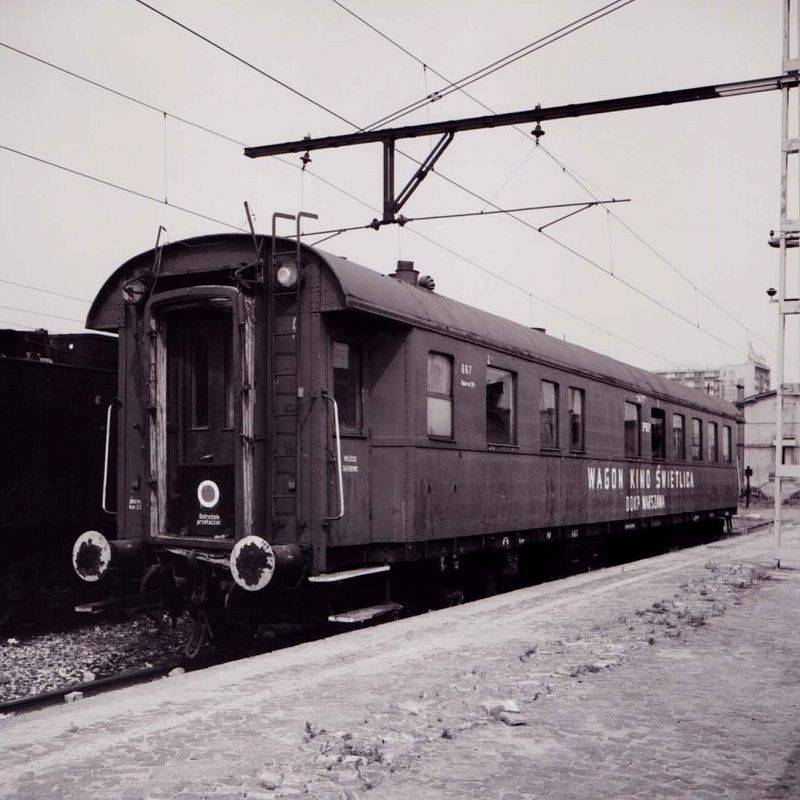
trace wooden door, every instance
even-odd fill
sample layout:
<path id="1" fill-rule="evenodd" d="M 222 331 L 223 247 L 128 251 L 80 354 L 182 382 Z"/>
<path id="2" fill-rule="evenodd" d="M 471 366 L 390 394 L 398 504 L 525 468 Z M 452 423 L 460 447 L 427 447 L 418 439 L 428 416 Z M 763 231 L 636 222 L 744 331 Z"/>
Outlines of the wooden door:
<path id="1" fill-rule="evenodd" d="M 197 310 L 170 314 L 167 325 L 168 388 L 167 393 L 167 417 L 168 421 L 167 460 L 169 495 L 167 529 L 173 535 L 210 537 L 222 539 L 233 538 L 235 530 L 235 421 L 232 350 L 232 322 L 230 313 Z"/>

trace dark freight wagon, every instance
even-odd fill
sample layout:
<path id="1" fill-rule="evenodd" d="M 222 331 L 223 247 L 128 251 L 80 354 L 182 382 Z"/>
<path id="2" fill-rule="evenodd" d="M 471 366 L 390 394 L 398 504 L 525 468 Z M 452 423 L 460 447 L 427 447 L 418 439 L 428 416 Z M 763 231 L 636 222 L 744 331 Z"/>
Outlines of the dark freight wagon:
<path id="1" fill-rule="evenodd" d="M 0 335 L 0 535 L 0 620 L 48 616 L 54 608 L 72 606 L 81 583 L 64 567 L 76 535 L 88 527 L 114 535 L 115 477 L 113 468 L 104 474 L 104 451 L 115 443 L 106 439 L 106 423 L 113 410 L 117 390 L 116 338 L 97 334 L 50 334 L 46 331 L 1 330 Z"/>
<path id="2" fill-rule="evenodd" d="M 75 546 L 76 568 L 85 579 L 97 579 L 113 560 L 136 562 L 144 553 L 151 585 L 174 597 L 192 584 L 201 609 L 233 608 L 243 597 L 266 612 L 318 610 L 321 592 L 416 564 L 457 567 L 460 558 L 489 559 L 524 545 L 627 530 L 646 537 L 649 528 L 682 522 L 729 518 L 736 508 L 736 408 L 620 362 L 443 297 L 405 261 L 388 277 L 341 258 L 279 238 L 221 235 L 176 242 L 133 258 L 110 276 L 89 312 L 88 327 L 119 333 L 120 371 L 118 545 L 88 533 Z"/>

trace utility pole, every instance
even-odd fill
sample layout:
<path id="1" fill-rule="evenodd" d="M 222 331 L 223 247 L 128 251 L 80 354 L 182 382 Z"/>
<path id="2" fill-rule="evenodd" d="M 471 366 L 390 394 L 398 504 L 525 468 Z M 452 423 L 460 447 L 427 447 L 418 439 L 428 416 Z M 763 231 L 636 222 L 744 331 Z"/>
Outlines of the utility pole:
<path id="1" fill-rule="evenodd" d="M 800 181 L 798 181 L 798 204 L 791 215 L 789 210 L 788 190 L 789 156 L 795 156 L 793 168 L 800 167 L 798 155 L 800 151 L 800 106 L 797 111 L 798 117 L 790 132 L 790 92 L 794 91 L 793 101 L 799 102 L 797 84 L 786 80 L 781 85 L 780 226 L 772 243 L 777 244 L 779 252 L 778 290 L 777 297 L 772 299 L 778 306 L 777 376 L 776 399 L 775 478 L 774 531 L 775 559 L 779 567 L 781 562 L 782 478 L 800 478 L 800 465 L 783 464 L 784 415 L 785 339 L 787 315 L 800 313 L 800 298 L 786 296 L 789 261 L 787 248 L 795 248 L 795 256 L 791 262 L 798 262 L 798 235 L 800 231 Z M 800 52 L 800 15 L 797 7 L 799 0 L 795 0 L 793 13 L 793 0 L 780 0 L 783 14 L 782 65 L 783 78 L 797 77 L 800 70 L 800 57 L 792 57 L 791 52 Z M 792 16 L 795 20 L 798 40 L 793 46 L 791 40 Z M 800 278 L 800 264 L 795 264 L 795 268 Z"/>

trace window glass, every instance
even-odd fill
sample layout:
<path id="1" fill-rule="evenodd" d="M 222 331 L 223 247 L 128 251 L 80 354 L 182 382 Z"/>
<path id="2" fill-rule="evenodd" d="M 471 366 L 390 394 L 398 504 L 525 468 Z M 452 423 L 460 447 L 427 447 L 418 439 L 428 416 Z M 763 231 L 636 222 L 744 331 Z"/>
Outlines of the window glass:
<path id="1" fill-rule="evenodd" d="M 692 460 L 703 461 L 702 423 L 701 420 L 697 418 L 692 418 Z"/>
<path id="2" fill-rule="evenodd" d="M 207 426 L 209 422 L 209 392 L 208 343 L 206 339 L 198 337 L 192 340 L 191 383 L 191 418 L 193 427 Z"/>
<path id="3" fill-rule="evenodd" d="M 361 362 L 359 348 L 355 345 L 343 342 L 333 342 L 333 362 L 334 396 L 338 406 L 340 424 L 342 431 L 359 433 L 361 429 Z"/>
<path id="4" fill-rule="evenodd" d="M 558 430 L 559 426 L 558 413 L 558 385 L 550 381 L 542 380 L 541 384 L 540 399 L 540 441 L 542 447 L 555 448 L 559 446 Z"/>
<path id="5" fill-rule="evenodd" d="M 640 408 L 638 404 L 626 401 L 624 402 L 624 423 L 625 455 L 628 457 L 638 457 L 641 451 L 640 444 Z"/>
<path id="6" fill-rule="evenodd" d="M 685 417 L 680 414 L 673 414 L 673 458 L 677 460 L 685 460 L 686 456 L 685 421 Z"/>
<path id="7" fill-rule="evenodd" d="M 570 438 L 570 448 L 574 451 L 582 451 L 585 449 L 584 428 L 584 390 L 571 387 L 569 389 L 569 416 Z"/>
<path id="8" fill-rule="evenodd" d="M 452 437 L 453 433 L 452 406 L 452 360 L 449 356 L 429 352 L 427 370 L 427 431 L 430 436 Z"/>
<path id="9" fill-rule="evenodd" d="M 511 372 L 487 366 L 486 371 L 486 406 L 487 442 L 497 444 L 515 444 L 514 377 Z"/>
<path id="10" fill-rule="evenodd" d="M 715 422 L 710 422 L 708 426 L 708 436 L 709 462 L 718 462 L 717 424 Z"/>
<path id="11" fill-rule="evenodd" d="M 666 458 L 665 412 L 661 409 L 653 408 L 651 411 L 651 450 L 652 458 L 662 460 Z"/>
<path id="12" fill-rule="evenodd" d="M 727 463 L 731 462 L 732 445 L 731 436 L 731 426 L 724 426 L 723 428 L 722 449 L 723 461 Z"/>

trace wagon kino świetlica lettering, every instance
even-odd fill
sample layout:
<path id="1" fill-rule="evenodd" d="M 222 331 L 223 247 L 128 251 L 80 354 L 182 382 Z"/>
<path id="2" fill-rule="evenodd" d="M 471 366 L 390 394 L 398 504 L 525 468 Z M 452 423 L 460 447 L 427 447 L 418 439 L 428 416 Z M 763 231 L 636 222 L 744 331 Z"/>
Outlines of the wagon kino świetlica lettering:
<path id="1" fill-rule="evenodd" d="M 219 639 L 244 620 L 366 620 L 396 611 L 397 594 L 430 591 L 435 585 L 464 586 L 553 556 L 566 540 L 604 534 L 647 537 L 654 527 L 698 522 L 721 525 L 735 512 L 737 492 L 735 457 L 737 413 L 733 406 L 626 364 L 443 297 L 405 261 L 390 277 L 288 239 L 225 234 L 175 242 L 132 258 L 109 277 L 90 309 L 88 327 L 119 334 L 117 541 L 87 530 L 74 545 L 74 567 L 83 580 L 96 581 L 111 570 L 142 571 L 142 585 L 171 609 L 189 607 L 201 628 Z"/>

